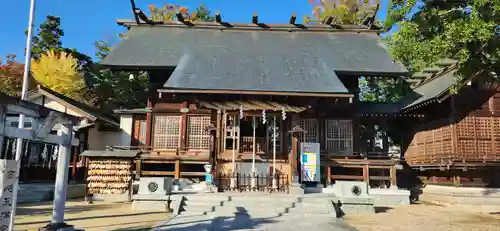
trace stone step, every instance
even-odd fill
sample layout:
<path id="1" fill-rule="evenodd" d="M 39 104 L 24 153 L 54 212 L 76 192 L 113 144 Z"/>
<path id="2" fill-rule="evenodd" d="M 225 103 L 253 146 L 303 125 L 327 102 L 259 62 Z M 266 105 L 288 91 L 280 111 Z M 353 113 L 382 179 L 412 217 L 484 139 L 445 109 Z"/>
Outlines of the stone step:
<path id="1" fill-rule="evenodd" d="M 187 206 L 183 206 L 182 209 L 185 213 L 187 211 L 191 211 L 198 212 L 196 211 L 204 212 L 208 212 L 215 211 L 217 207 L 218 206 L 214 206 L 198 205 L 185 205 Z"/>
<path id="2" fill-rule="evenodd" d="M 194 200 L 196 201 L 183 201 L 183 204 L 186 206 L 221 206 L 228 202 L 226 201 L 198 201 Z"/>
<path id="3" fill-rule="evenodd" d="M 288 195 L 269 194 L 266 194 L 262 195 L 239 195 L 231 196 L 230 201 L 239 202 L 257 202 L 274 203 L 293 202 L 297 201 L 297 197 Z"/>
<path id="4" fill-rule="evenodd" d="M 212 212 L 206 213 L 206 215 L 213 218 L 218 217 L 233 217 L 240 216 L 251 217 L 252 219 L 261 218 L 277 217 L 281 216 L 281 214 L 276 212 L 271 211 L 261 212 L 244 212 L 226 211 L 216 211 Z"/>
<path id="5" fill-rule="evenodd" d="M 228 201 L 231 199 L 227 196 L 214 194 L 197 194 L 193 195 L 185 195 L 184 197 L 186 202 L 189 201 L 213 201 L 217 202 L 224 201 Z"/>

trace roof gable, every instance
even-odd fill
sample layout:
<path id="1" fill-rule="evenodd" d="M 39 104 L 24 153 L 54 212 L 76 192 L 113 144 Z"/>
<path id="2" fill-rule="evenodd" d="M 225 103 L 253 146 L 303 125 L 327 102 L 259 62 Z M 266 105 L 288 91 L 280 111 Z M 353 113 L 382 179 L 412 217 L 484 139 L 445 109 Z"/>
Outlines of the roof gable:
<path id="1" fill-rule="evenodd" d="M 49 89 L 39 85 L 36 89 L 28 93 L 28 100 L 32 100 L 42 95 L 47 97 L 79 113 L 80 113 L 88 119 L 93 120 L 91 121 L 97 120 L 101 120 L 107 123 L 111 124 L 115 126 L 119 126 L 119 124 L 114 118 L 106 116 L 99 112 L 98 113 L 98 109 L 95 109 L 83 103 L 78 102 L 63 95 L 53 91 Z"/>

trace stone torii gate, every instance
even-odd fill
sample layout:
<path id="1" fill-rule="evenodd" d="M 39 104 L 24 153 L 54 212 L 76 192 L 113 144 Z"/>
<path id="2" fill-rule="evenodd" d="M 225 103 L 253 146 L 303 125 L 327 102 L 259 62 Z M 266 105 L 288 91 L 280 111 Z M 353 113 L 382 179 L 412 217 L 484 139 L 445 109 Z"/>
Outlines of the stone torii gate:
<path id="1" fill-rule="evenodd" d="M 5 137 L 20 138 L 26 140 L 36 141 L 48 143 L 52 143 L 60 145 L 57 163 L 57 172 L 55 184 L 52 220 L 50 224 L 39 230 L 71 230 L 72 226 L 64 224 L 64 212 L 67 190 L 67 181 L 69 169 L 69 161 L 71 153 L 71 146 L 77 146 L 79 143 L 77 139 L 73 137 L 73 125 L 78 121 L 77 117 L 73 116 L 49 109 L 40 105 L 25 101 L 0 93 L 0 155 L 3 151 Z M 24 129 L 11 126 L 5 123 L 7 115 L 18 115 L 20 114 L 32 118 L 32 129 Z M 13 224 L 17 199 L 17 179 L 15 182 L 11 203 L 13 208 L 10 214 L 10 225 L 9 230 L 13 230 Z M 56 124 L 62 124 L 62 129 L 58 131 L 58 136 L 49 133 Z M 17 163 L 17 171 L 19 171 L 20 163 Z"/>

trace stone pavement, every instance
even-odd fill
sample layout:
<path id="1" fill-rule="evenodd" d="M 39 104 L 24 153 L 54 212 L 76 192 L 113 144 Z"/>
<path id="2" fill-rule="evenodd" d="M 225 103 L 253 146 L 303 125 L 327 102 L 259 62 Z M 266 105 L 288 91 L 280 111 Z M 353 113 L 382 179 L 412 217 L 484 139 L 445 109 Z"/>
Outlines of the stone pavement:
<path id="1" fill-rule="evenodd" d="M 231 217 L 217 217 L 205 215 L 190 215 L 186 216 L 180 215 L 171 220 L 159 225 L 150 231 L 252 231 L 297 231 L 301 230 L 316 231 L 354 231 L 357 229 L 350 227 L 343 222 L 343 220 L 331 217 L 307 215 L 299 216 L 294 215 L 286 216 L 256 218 L 246 215 L 238 215 Z"/>

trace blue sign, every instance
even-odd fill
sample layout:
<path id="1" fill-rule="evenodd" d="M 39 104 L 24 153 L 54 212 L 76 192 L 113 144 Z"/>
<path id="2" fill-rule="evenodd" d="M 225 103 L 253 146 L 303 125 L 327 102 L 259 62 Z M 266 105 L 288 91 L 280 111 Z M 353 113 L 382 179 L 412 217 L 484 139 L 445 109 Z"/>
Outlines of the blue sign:
<path id="1" fill-rule="evenodd" d="M 300 143 L 300 151 L 301 155 L 300 160 L 301 160 L 302 176 L 302 180 L 304 181 L 317 182 L 321 182 L 320 169 L 320 147 L 319 143 Z"/>

